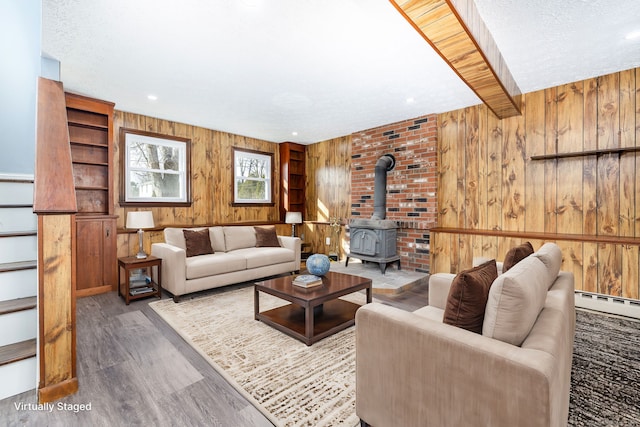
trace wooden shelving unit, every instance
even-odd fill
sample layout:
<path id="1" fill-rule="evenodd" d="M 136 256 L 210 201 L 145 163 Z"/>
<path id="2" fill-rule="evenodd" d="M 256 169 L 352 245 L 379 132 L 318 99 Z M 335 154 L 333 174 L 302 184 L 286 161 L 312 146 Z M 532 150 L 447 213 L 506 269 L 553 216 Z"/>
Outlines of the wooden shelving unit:
<path id="1" fill-rule="evenodd" d="M 304 220 L 305 216 L 305 182 L 306 178 L 305 173 L 305 159 L 306 151 L 304 145 L 288 142 L 280 143 L 281 190 L 280 188 L 280 212 L 281 220 L 284 220 L 286 212 L 301 212 Z"/>
<path id="2" fill-rule="evenodd" d="M 65 96 L 72 166 L 77 206 L 76 223 L 76 296 L 86 296 L 115 290 L 117 282 L 117 245 L 116 218 L 113 214 L 113 103 L 90 98 L 66 92 Z"/>
<path id="3" fill-rule="evenodd" d="M 112 151 L 110 122 L 112 122 L 113 104 L 105 105 L 100 101 L 92 102 L 84 97 L 80 98 L 76 95 L 66 94 L 68 126 L 71 148 L 74 181 L 78 210 L 78 214 L 104 214 L 108 215 L 112 213 L 111 200 L 111 163 Z M 89 111 L 84 109 L 93 108 Z M 95 108 L 99 106 L 104 108 Z"/>

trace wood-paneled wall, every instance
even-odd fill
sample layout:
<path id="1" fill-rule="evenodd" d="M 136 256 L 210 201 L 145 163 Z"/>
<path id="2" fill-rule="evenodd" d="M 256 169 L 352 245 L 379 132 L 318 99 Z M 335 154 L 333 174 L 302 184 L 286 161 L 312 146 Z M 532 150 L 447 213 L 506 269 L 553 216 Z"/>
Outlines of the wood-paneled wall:
<path id="1" fill-rule="evenodd" d="M 330 217 L 337 217 L 342 219 L 343 223 L 349 218 L 351 198 L 351 136 L 345 136 L 306 146 L 306 201 L 305 208 L 306 214 L 305 223 L 302 231 L 305 235 L 305 241 L 311 244 L 311 250 L 315 253 L 329 253 L 329 247 L 325 244 L 326 237 L 331 237 L 331 228 L 328 223 Z M 340 234 L 340 257 L 344 256 L 348 245 L 345 240 L 345 228 L 343 224 Z"/>
<path id="2" fill-rule="evenodd" d="M 191 139 L 191 190 L 193 203 L 191 207 L 174 207 L 150 208 L 153 214 L 156 227 L 180 225 L 195 225 L 240 223 L 244 222 L 275 223 L 279 222 L 278 209 L 279 185 L 277 185 L 279 174 L 279 160 L 278 145 L 270 142 L 190 125 L 116 110 L 114 115 L 115 155 L 114 169 L 115 173 L 115 213 L 118 217 L 118 229 L 122 230 L 125 226 L 126 214 L 129 210 L 147 210 L 147 208 L 135 208 L 123 207 L 119 205 L 121 172 L 120 157 L 121 144 L 120 137 L 120 129 L 124 127 Z M 274 154 L 275 202 L 273 206 L 248 207 L 233 207 L 232 152 L 233 147 L 252 149 Z M 118 234 L 118 256 L 126 256 L 137 253 L 138 241 L 136 233 L 122 233 Z M 146 252 L 150 253 L 151 243 L 164 241 L 162 231 L 145 232 L 144 247 Z M 282 227 L 283 234 L 287 234 L 287 228 Z"/>
<path id="3" fill-rule="evenodd" d="M 633 69 L 535 92 L 524 95 L 522 116 L 499 120 L 483 104 L 439 115 L 438 204 L 438 228 L 431 233 L 431 271 L 457 272 L 472 265 L 473 256 L 489 256 L 501 260 L 512 245 L 530 240 L 536 249 L 545 241 L 556 241 L 563 251 L 563 269 L 575 273 L 576 289 L 634 299 L 639 299 L 640 193 L 640 152 L 623 152 L 554 159 L 532 160 L 530 156 L 615 148 L 640 147 L 640 69 Z M 473 233 L 474 229 L 490 233 Z"/>

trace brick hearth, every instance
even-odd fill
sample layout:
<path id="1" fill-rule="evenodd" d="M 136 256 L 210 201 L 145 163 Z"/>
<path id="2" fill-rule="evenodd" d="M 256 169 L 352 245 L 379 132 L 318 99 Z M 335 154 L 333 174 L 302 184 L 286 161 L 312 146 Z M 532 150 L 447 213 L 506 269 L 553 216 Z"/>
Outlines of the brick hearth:
<path id="1" fill-rule="evenodd" d="M 392 154 L 396 159 L 395 169 L 387 173 L 387 208 L 386 219 L 398 221 L 400 227 L 398 234 L 398 248 L 403 269 L 425 272 L 429 272 L 429 235 L 428 228 L 434 226 L 436 221 L 436 209 L 437 115 L 428 115 L 352 134 L 352 147 L 351 218 L 370 218 L 373 212 L 374 170 L 376 161 L 384 154 Z"/>

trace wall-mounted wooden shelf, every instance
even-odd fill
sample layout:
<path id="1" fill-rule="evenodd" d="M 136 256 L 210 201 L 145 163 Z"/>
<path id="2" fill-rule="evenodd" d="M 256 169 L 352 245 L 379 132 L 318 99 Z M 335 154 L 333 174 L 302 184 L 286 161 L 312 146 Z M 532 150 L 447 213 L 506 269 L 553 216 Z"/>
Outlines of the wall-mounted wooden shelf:
<path id="1" fill-rule="evenodd" d="M 104 186 L 83 186 L 77 185 L 76 188 L 76 190 L 102 190 L 107 191 L 108 189 L 108 187 Z"/>
<path id="2" fill-rule="evenodd" d="M 106 144 L 102 142 L 94 142 L 78 141 L 71 139 L 70 142 L 73 145 L 85 146 L 98 147 L 107 148 L 107 144 Z"/>
<path id="3" fill-rule="evenodd" d="M 100 112 L 83 110 L 84 105 L 77 105 L 73 108 L 68 108 L 68 125 L 84 127 L 90 129 L 105 130 L 105 131 L 109 129 L 109 122 L 107 117 Z"/>
<path id="4" fill-rule="evenodd" d="M 106 162 L 94 161 L 86 160 L 78 161 L 74 160 L 74 164 L 90 165 L 99 166 L 107 166 L 110 165 Z"/>
<path id="5" fill-rule="evenodd" d="M 557 159 L 564 158 L 581 157 L 594 155 L 613 154 L 621 154 L 640 151 L 640 147 L 629 147 L 625 148 L 621 148 L 601 149 L 578 152 L 559 153 L 553 154 L 531 156 L 530 159 L 533 160 L 538 160 Z"/>

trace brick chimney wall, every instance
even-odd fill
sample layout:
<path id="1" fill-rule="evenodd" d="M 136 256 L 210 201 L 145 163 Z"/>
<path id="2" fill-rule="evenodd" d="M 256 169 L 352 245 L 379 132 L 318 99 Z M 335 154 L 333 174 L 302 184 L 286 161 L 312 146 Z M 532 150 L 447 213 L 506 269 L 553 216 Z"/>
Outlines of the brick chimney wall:
<path id="1" fill-rule="evenodd" d="M 370 218 L 373 213 L 374 177 L 375 164 L 379 157 L 385 154 L 392 154 L 396 159 L 396 167 L 387 173 L 387 202 L 386 219 L 398 221 L 400 228 L 398 232 L 398 252 L 401 257 L 402 269 L 413 271 L 429 272 L 429 228 L 436 225 L 436 193 L 437 179 L 436 172 L 437 152 L 437 116 L 432 114 L 352 134 L 351 207 L 351 218 Z"/>

